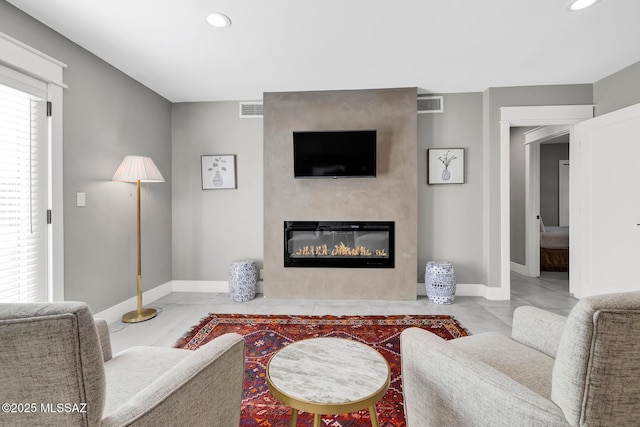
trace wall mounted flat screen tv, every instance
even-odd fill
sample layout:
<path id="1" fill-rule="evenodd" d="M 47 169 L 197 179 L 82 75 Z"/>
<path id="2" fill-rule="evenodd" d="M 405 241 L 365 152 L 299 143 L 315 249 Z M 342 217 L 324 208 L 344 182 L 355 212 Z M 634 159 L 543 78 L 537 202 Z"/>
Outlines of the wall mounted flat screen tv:
<path id="1" fill-rule="evenodd" d="M 293 138 L 294 178 L 330 178 L 353 177 L 376 177 L 376 158 L 377 134 L 376 130 L 352 130 L 348 131 L 293 131 Z"/>

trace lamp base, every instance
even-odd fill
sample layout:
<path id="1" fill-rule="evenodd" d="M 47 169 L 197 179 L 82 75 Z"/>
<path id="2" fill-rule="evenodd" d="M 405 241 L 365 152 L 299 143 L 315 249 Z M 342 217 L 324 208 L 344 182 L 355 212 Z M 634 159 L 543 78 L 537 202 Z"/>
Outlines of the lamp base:
<path id="1" fill-rule="evenodd" d="M 136 323 L 148 320 L 154 318 L 157 314 L 157 310 L 153 308 L 146 308 L 139 311 L 135 310 L 124 314 L 122 317 L 122 321 L 126 323 Z"/>

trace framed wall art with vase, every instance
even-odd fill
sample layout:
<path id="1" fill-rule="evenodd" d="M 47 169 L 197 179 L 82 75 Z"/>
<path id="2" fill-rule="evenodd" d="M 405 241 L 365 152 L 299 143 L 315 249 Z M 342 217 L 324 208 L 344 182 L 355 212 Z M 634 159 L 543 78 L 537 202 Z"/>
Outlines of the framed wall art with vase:
<path id="1" fill-rule="evenodd" d="M 465 153 L 465 148 L 437 148 L 437 149 L 427 149 L 427 184 L 463 184 L 465 181 L 464 157 Z"/>
<path id="2" fill-rule="evenodd" d="M 236 181 L 236 155 L 201 155 L 201 162 L 202 190 L 221 189 L 233 189 L 237 188 Z"/>

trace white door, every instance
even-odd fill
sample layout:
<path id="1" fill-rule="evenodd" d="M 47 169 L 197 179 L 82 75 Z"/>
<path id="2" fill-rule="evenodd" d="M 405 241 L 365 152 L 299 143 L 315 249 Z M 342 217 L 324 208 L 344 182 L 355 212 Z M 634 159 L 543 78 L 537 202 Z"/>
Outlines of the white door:
<path id="1" fill-rule="evenodd" d="M 578 249 L 577 258 L 571 260 L 571 274 L 579 276 L 578 285 L 574 292 L 578 298 L 597 294 L 640 290 L 640 209 L 640 195 L 637 190 L 640 179 L 640 169 L 637 162 L 640 157 L 640 104 L 585 121 L 576 126 L 577 147 L 572 153 L 572 171 L 579 166 L 576 178 L 581 184 L 579 192 L 576 196 L 577 209 L 571 211 L 571 240 L 570 245 L 572 252 Z"/>
<path id="2" fill-rule="evenodd" d="M 559 163 L 558 177 L 559 191 L 559 226 L 569 226 L 569 167 L 570 163 L 569 160 L 560 160 Z"/>

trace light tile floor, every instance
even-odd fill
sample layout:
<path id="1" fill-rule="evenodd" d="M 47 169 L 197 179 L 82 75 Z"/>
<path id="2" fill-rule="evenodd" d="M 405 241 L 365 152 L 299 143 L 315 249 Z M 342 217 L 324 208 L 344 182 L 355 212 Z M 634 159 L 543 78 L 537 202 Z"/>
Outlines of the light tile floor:
<path id="1" fill-rule="evenodd" d="M 414 301 L 335 300 L 281 299 L 267 299 L 260 295 L 254 300 L 243 303 L 231 302 L 227 293 L 173 293 L 147 305 L 159 309 L 159 315 L 152 320 L 136 324 L 126 324 L 119 322 L 110 325 L 113 354 L 129 347 L 139 345 L 171 346 L 209 313 L 270 314 L 327 315 L 364 315 L 421 314 L 445 314 L 454 316 L 463 327 L 472 334 L 489 331 L 498 331 L 510 334 L 513 310 L 521 305 L 531 305 L 546 309 L 566 316 L 578 300 L 569 295 L 567 273 L 543 273 L 542 278 L 530 278 L 511 272 L 512 299 L 508 301 L 492 301 L 479 297 L 456 297 L 452 305 L 440 305 L 429 302 L 423 295 Z"/>

